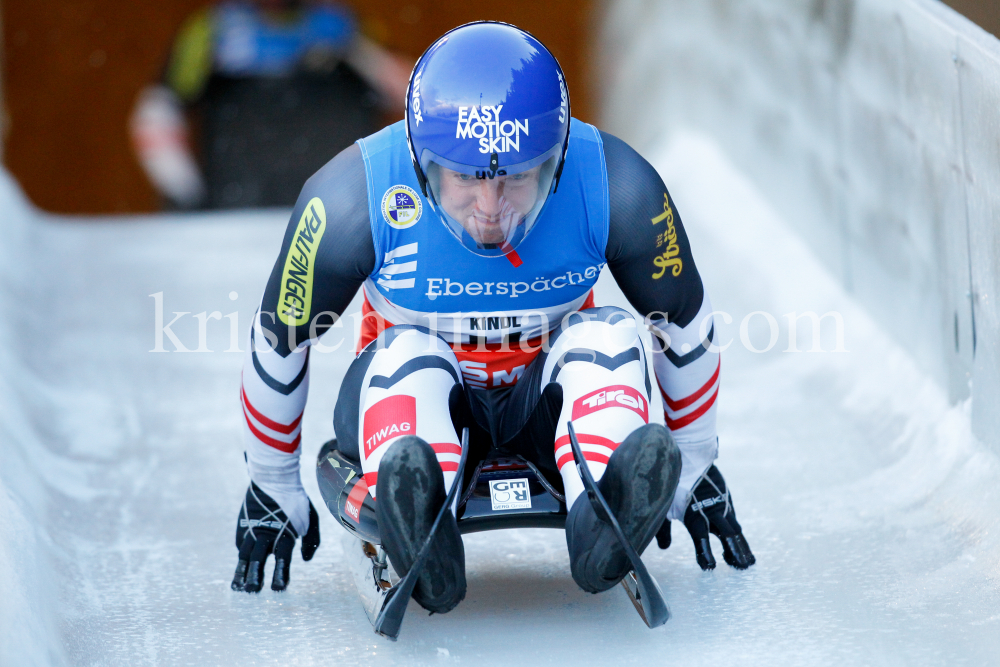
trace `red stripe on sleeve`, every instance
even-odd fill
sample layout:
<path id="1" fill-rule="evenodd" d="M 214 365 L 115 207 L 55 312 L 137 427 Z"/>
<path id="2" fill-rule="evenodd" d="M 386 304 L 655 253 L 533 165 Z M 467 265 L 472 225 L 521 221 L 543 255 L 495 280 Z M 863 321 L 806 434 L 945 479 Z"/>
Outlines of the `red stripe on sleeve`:
<path id="1" fill-rule="evenodd" d="M 285 453 L 292 453 L 298 448 L 301 438 L 301 433 L 297 434 L 296 438 L 291 442 L 284 442 L 268 436 L 255 427 L 245 408 L 244 413 L 248 427 L 256 438 L 265 444 Z"/>
<path id="2" fill-rule="evenodd" d="M 669 409 L 676 411 L 683 409 L 695 403 L 714 385 L 720 374 L 721 364 L 721 357 L 720 355 L 719 363 L 712 377 L 700 388 L 692 394 L 684 398 L 675 401 L 671 399 L 661 385 L 658 384 L 662 395 Z"/>
<path id="3" fill-rule="evenodd" d="M 302 417 L 302 412 L 291 424 L 285 425 L 270 419 L 258 411 L 251 403 L 246 395 L 245 388 L 241 388 L 242 398 L 246 407 L 256 420 L 268 428 L 277 432 L 285 434 L 290 434 L 299 424 Z"/>
<path id="4" fill-rule="evenodd" d="M 595 435 L 584 433 L 577 433 L 577 439 L 580 444 L 589 444 L 602 445 L 615 450 L 619 444 L 610 439 Z M 570 439 L 568 434 L 562 436 L 555 441 L 554 449 L 557 450 L 562 446 L 570 444 Z"/>
<path id="5" fill-rule="evenodd" d="M 675 420 L 668 417 L 666 418 L 667 427 L 672 431 L 682 428 L 690 424 L 706 413 L 713 405 L 718 395 L 718 388 L 704 404 L 694 411 L 689 414 Z"/>
<path id="6" fill-rule="evenodd" d="M 591 462 L 607 464 L 610 457 L 603 454 L 591 451 L 583 450 L 584 459 L 589 462 Z M 557 469 L 561 469 L 564 464 L 573 462 L 574 459 L 572 451 L 570 451 L 559 458 L 557 462 Z"/>

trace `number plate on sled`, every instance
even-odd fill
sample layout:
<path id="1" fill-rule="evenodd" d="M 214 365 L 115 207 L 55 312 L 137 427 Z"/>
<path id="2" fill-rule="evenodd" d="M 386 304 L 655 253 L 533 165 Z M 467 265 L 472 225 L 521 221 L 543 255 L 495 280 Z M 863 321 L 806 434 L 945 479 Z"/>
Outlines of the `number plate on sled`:
<path id="1" fill-rule="evenodd" d="M 522 478 L 510 479 L 490 480 L 489 485 L 492 510 L 496 511 L 520 509 L 531 509 L 531 496 L 528 478 Z"/>

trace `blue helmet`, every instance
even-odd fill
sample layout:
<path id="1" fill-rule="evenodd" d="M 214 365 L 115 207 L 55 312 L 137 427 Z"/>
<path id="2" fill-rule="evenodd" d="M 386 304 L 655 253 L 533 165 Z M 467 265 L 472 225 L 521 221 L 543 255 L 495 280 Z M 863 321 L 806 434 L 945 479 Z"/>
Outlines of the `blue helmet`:
<path id="1" fill-rule="evenodd" d="M 483 21 L 463 25 L 443 35 L 420 56 L 411 75 L 406 100 L 406 131 L 414 168 L 425 197 L 443 222 L 468 250 L 483 256 L 502 256 L 511 252 L 529 234 L 549 196 L 556 191 L 568 144 L 570 120 L 569 98 L 562 69 L 553 55 L 534 36 L 509 24 Z"/>

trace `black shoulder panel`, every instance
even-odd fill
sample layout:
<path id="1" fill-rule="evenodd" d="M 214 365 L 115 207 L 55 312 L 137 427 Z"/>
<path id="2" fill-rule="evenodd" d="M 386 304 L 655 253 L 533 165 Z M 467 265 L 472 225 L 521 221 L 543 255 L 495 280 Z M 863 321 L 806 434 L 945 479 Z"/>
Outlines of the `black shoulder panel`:
<path id="1" fill-rule="evenodd" d="M 278 257 L 266 286 L 261 308 L 262 326 L 278 340 L 277 351 L 286 357 L 299 343 L 321 335 L 333 325 L 333 315 L 340 316 L 375 266 L 375 253 L 370 224 L 365 168 L 359 147 L 355 144 L 344 150 L 313 175 L 304 185 L 292 213 Z M 318 197 L 323 208 L 315 204 Z"/>
<path id="2" fill-rule="evenodd" d="M 609 234 L 606 256 L 610 270 L 630 303 L 644 316 L 653 315 L 654 320 L 663 318 L 682 327 L 686 326 L 696 315 L 702 304 L 704 291 L 680 217 L 664 183 L 654 168 L 624 141 L 601 131 L 609 183 L 610 217 Z"/>

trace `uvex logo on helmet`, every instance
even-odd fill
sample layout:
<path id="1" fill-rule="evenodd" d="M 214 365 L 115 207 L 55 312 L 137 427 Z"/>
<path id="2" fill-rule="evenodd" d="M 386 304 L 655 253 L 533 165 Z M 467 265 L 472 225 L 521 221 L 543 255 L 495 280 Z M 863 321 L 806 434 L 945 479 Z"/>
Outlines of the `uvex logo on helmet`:
<path id="1" fill-rule="evenodd" d="M 413 83 L 413 90 L 411 99 L 412 107 L 412 111 L 415 121 L 418 126 L 423 119 L 422 118 L 420 92 L 420 84 L 422 73 L 422 71 L 416 74 Z"/>
<path id="2" fill-rule="evenodd" d="M 562 74 L 557 71 L 556 74 L 558 78 L 561 98 L 560 105 L 559 123 L 565 123 L 566 119 L 568 104 L 568 96 L 566 86 Z"/>
<path id="3" fill-rule="evenodd" d="M 456 139 L 477 139 L 479 143 L 479 152 L 484 154 L 491 153 L 505 153 L 512 150 L 520 153 L 520 138 L 522 130 L 527 137 L 529 135 L 528 120 L 500 120 L 500 113 L 504 105 L 484 106 L 459 107 L 458 121 L 456 127 Z"/>

